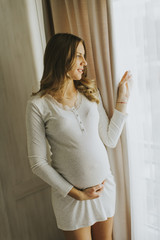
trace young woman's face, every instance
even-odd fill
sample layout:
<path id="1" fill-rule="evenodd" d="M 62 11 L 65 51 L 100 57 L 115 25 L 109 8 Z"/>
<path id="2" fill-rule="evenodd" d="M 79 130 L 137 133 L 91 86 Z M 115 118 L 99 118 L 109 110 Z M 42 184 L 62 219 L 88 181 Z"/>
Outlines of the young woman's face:
<path id="1" fill-rule="evenodd" d="M 76 53 L 76 59 L 74 64 L 72 68 L 68 73 L 71 79 L 76 80 L 80 80 L 82 76 L 83 72 L 85 66 L 87 66 L 87 63 L 84 57 L 85 52 L 84 47 L 82 43 L 83 42 L 80 42 L 77 48 Z"/>

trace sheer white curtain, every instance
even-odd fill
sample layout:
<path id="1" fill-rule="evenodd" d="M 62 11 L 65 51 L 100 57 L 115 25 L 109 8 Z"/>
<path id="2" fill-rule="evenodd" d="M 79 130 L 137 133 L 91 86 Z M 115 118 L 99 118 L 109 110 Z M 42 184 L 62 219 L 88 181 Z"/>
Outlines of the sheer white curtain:
<path id="1" fill-rule="evenodd" d="M 44 25 L 43 10 L 42 5 L 42 1 L 36 0 L 25 0 L 25 4 L 27 12 L 28 17 L 28 21 L 30 36 L 31 43 L 32 49 L 32 53 L 33 55 L 36 78 L 31 88 L 33 92 L 36 91 L 34 92 L 38 91 L 39 87 L 39 82 L 41 78 L 43 70 L 43 58 L 44 50 L 46 45 L 45 32 Z"/>
<path id="2" fill-rule="evenodd" d="M 110 13 L 112 21 L 112 32 L 114 56 L 114 68 L 115 80 L 119 78 L 125 70 L 131 70 L 133 75 L 134 83 L 133 89 L 128 107 L 129 118 L 126 126 L 128 157 L 129 164 L 131 204 L 132 240 L 160 240 L 160 108 L 159 104 L 160 98 L 160 0 L 110 0 Z"/>

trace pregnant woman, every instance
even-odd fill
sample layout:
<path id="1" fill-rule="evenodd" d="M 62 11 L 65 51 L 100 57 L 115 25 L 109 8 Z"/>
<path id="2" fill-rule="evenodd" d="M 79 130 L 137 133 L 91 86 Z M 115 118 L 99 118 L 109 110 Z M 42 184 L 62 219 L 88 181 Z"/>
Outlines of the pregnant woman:
<path id="1" fill-rule="evenodd" d="M 26 115 L 28 155 L 32 171 L 51 186 L 51 199 L 53 208 L 56 218 L 58 228 L 63 230 L 66 240 L 112 240 L 112 232 L 113 218 L 115 211 L 116 187 L 114 178 L 111 172 L 107 153 L 105 145 L 112 148 L 116 146 L 119 137 L 122 131 L 127 115 L 125 112 L 129 95 L 128 83 L 131 79 L 131 73 L 126 71 L 119 85 L 116 106 L 112 118 L 109 120 L 103 106 L 100 92 L 96 86 L 96 81 L 86 78 L 86 50 L 84 41 L 78 37 L 74 35 L 66 33 L 60 33 L 54 35 L 49 41 L 46 48 L 44 58 L 44 70 L 40 86 L 40 90 L 32 95 L 27 104 Z M 51 164 L 47 158 L 47 150 L 46 139 L 50 145 L 51 158 Z"/>

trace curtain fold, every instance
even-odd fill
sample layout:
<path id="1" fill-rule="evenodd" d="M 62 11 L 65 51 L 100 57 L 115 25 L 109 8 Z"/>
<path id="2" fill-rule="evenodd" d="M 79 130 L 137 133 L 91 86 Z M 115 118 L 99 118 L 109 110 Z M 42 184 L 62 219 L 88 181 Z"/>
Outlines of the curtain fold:
<path id="1" fill-rule="evenodd" d="M 54 33 L 54 29 L 53 20 L 52 13 L 51 9 L 50 0 L 41 0 L 43 8 L 43 17 L 45 29 L 45 32 L 46 42 L 48 42 L 50 38 Z"/>
<path id="2" fill-rule="evenodd" d="M 91 41 L 90 34 L 88 34 L 90 31 L 88 18 L 88 14 L 87 1 L 80 1 L 70 0 L 71 1 L 60 0 L 58 1 L 56 0 L 50 2 L 53 16 L 53 21 L 55 32 L 56 33 L 61 32 L 65 32 L 72 33 L 79 36 L 85 40 L 86 46 L 88 50 L 87 53 L 87 60 L 89 64 L 88 72 L 88 76 L 91 78 L 95 78 L 95 72 L 94 68 L 93 55 L 91 47 Z M 83 13 L 83 19 L 79 14 L 79 12 L 81 8 Z"/>
<path id="3" fill-rule="evenodd" d="M 87 51 L 88 73 L 88 77 L 92 78 L 96 78 L 98 86 L 101 92 L 104 106 L 109 117 L 112 116 L 115 103 L 117 87 L 117 82 L 112 76 L 113 75 L 112 69 L 113 69 L 111 61 L 112 57 L 111 55 L 112 51 L 109 46 L 113 45 L 110 42 L 111 38 L 110 31 L 108 11 L 111 11 L 108 7 L 108 1 L 104 0 L 51 0 L 50 2 L 55 33 L 66 32 L 74 34 L 79 36 L 85 40 Z M 112 171 L 114 175 L 117 186 L 116 213 L 114 218 L 113 237 L 114 240 L 127 240 L 131 239 L 130 220 L 129 186 L 128 185 L 129 180 L 127 162 L 127 155 L 125 151 L 122 151 L 122 142 L 125 141 L 125 130 L 115 150 L 107 149 L 109 156 Z"/>

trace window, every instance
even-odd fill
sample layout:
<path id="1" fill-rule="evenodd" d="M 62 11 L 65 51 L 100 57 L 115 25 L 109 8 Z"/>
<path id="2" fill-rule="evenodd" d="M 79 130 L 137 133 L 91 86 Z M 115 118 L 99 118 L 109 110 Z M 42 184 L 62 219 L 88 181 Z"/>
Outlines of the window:
<path id="1" fill-rule="evenodd" d="M 152 239 L 156 240 L 160 239 L 160 102 L 160 16 L 160 0 L 110 0 L 110 5 L 112 24 L 112 32 L 115 70 L 115 75 L 118 82 L 118 76 L 122 75 L 124 71 L 131 70 L 133 75 L 134 83 L 130 101 L 128 107 L 129 116 L 127 125 L 129 156 L 131 196 L 132 230 L 132 239 L 137 240 L 148 240 Z"/>

